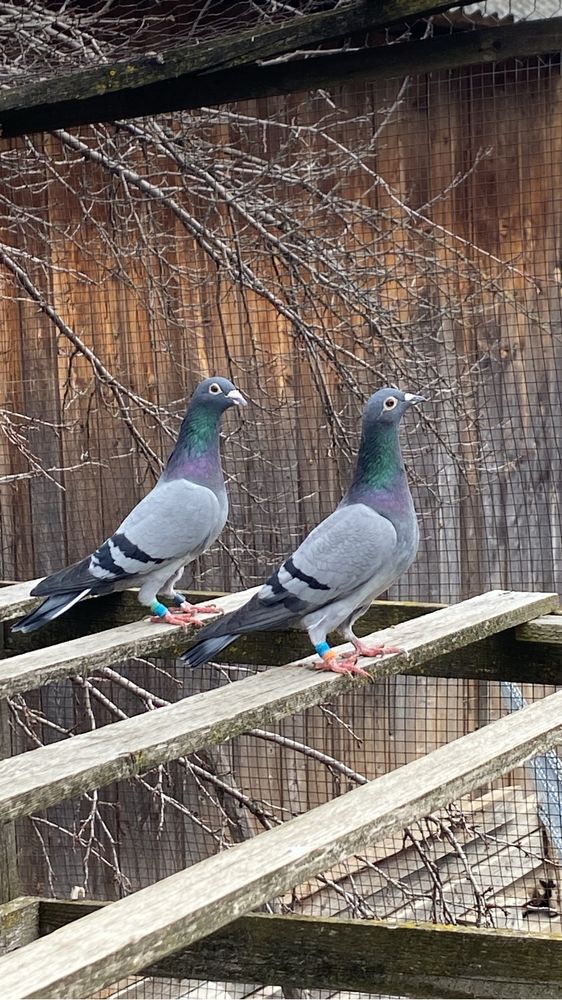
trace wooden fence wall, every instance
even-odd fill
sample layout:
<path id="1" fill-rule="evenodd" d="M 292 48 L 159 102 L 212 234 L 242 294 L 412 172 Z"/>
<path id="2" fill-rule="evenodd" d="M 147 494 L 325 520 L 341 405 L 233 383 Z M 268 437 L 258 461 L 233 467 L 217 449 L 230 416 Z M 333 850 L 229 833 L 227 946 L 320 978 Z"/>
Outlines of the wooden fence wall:
<path id="1" fill-rule="evenodd" d="M 362 400 L 384 381 L 426 391 L 432 400 L 404 429 L 424 536 L 420 556 L 398 593 L 424 600 L 449 600 L 493 586 L 554 587 L 560 570 L 560 252 L 560 81 L 556 72 L 535 62 L 501 70 L 490 69 L 348 88 L 187 116 L 173 116 L 139 125 L 140 136 L 114 128 L 5 142 L 2 152 L 0 302 L 2 389 L 0 572 L 4 578 L 24 578 L 47 572 L 88 552 L 151 485 L 156 462 L 140 452 L 127 420 L 161 458 L 170 448 L 177 415 L 198 377 L 214 371 L 230 373 L 253 400 L 241 426 L 228 416 L 224 452 L 231 481 L 232 519 L 222 549 L 204 559 L 195 576 L 202 586 L 229 588 L 254 582 L 338 500 L 347 477 Z M 26 449 L 46 468 L 67 471 L 19 479 L 37 470 Z M 103 370 L 84 355 L 81 345 L 93 351 Z"/>

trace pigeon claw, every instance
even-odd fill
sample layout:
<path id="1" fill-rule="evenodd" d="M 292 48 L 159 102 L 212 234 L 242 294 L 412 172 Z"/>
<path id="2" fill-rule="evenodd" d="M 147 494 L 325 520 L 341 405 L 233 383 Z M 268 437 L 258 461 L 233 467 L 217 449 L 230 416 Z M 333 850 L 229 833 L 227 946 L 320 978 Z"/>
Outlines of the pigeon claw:
<path id="1" fill-rule="evenodd" d="M 327 654 L 326 657 L 312 664 L 313 669 L 323 671 L 332 672 L 369 678 L 369 673 L 357 665 L 358 655 L 345 655 L 341 657 Z"/>
<path id="2" fill-rule="evenodd" d="M 392 654 L 406 654 L 407 651 L 399 647 L 382 645 L 368 646 L 361 643 L 355 645 L 358 655 L 366 657 L 379 657 Z"/>
<path id="3" fill-rule="evenodd" d="M 195 613 L 190 614 L 186 613 L 180 614 L 167 611 L 165 615 L 161 616 L 154 615 L 149 617 L 152 623 L 165 623 L 186 628 L 189 626 L 197 628 L 201 628 L 205 623 L 199 619 Z"/>
<path id="4" fill-rule="evenodd" d="M 186 601 L 184 601 L 180 606 L 179 610 L 183 613 L 196 615 L 203 614 L 207 614 L 220 615 L 224 614 L 224 610 L 213 604 L 205 605 L 193 605 Z"/>

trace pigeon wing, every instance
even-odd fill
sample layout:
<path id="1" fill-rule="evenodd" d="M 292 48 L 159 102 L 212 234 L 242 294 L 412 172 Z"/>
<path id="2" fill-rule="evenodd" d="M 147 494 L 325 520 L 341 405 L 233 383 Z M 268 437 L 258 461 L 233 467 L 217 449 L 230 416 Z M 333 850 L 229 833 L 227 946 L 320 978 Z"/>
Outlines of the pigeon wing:
<path id="1" fill-rule="evenodd" d="M 312 612 L 345 596 L 352 598 L 355 591 L 360 590 L 372 579 L 375 587 L 377 578 L 384 578 L 387 570 L 391 579 L 396 543 L 396 532 L 391 522 L 364 504 L 353 504 L 339 508 L 313 530 L 296 550 L 245 605 L 206 627 L 201 636 L 248 632 L 286 626 Z M 380 590 L 385 588 L 384 580 Z"/>
<path id="2" fill-rule="evenodd" d="M 188 562 L 204 551 L 219 535 L 226 519 L 226 513 L 214 492 L 205 487 L 182 479 L 158 484 L 128 515 L 114 534 L 87 558 L 43 580 L 33 591 L 34 595 L 46 595 L 102 586 L 111 588 L 111 584 L 146 575 L 164 563 L 184 558 Z"/>

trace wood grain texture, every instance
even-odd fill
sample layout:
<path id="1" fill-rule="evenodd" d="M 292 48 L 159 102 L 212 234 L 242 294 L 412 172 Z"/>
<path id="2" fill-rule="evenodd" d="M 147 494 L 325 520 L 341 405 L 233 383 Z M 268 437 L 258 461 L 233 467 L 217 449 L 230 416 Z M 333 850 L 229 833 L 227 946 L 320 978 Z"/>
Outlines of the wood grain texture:
<path id="1" fill-rule="evenodd" d="M 515 633 L 516 639 L 523 642 L 545 643 L 557 645 L 562 645 L 562 616 L 558 615 L 549 615 L 547 616 L 542 616 L 531 622 L 526 623 L 516 628 Z"/>
<path id="2" fill-rule="evenodd" d="M 30 597 L 30 590 L 38 583 L 41 578 L 14 584 L 9 586 L 0 588 L 0 621 L 15 617 L 26 612 L 39 603 L 39 599 Z"/>
<path id="3" fill-rule="evenodd" d="M 39 934 L 39 898 L 34 897 L 21 896 L 0 905 L 0 954 L 4 954 L 28 944 L 35 940 Z"/>
<path id="4" fill-rule="evenodd" d="M 316 657 L 311 657 L 184 700 L 171 706 L 74 737 L 70 753 L 66 741 L 35 750 L 0 764 L 0 819 L 4 822 L 59 802 L 79 792 L 104 785 L 117 778 L 128 777 L 202 747 L 220 743 L 254 727 L 326 701 L 347 690 L 360 687 L 357 679 L 305 670 Z M 494 591 L 372 635 L 371 640 L 399 645 L 406 652 L 376 660 L 364 658 L 372 678 L 396 674 L 407 664 L 421 664 L 434 656 L 454 650 L 557 606 L 557 595 Z M 109 632 L 82 640 L 82 660 L 77 651 L 72 658 L 73 668 L 83 671 L 98 662 L 114 662 L 114 647 L 107 638 Z M 169 628 L 142 624 L 117 630 L 132 635 L 148 628 Z M 121 651 L 130 638 L 121 641 Z M 344 644 L 339 651 L 352 648 Z"/>
<path id="5" fill-rule="evenodd" d="M 139 604 L 137 597 L 138 590 L 131 589 L 123 592 L 81 601 L 62 616 L 36 632 L 28 634 L 13 633 L 6 627 L 5 646 L 6 654 L 11 656 L 82 637 L 87 634 L 137 622 L 145 616 L 146 609 Z M 367 613 L 361 620 L 361 625 L 368 631 L 392 625 L 441 608 L 445 604 L 396 600 L 392 601 L 375 601 Z M 182 592 L 190 603 L 207 603 L 229 595 L 225 592 L 191 590 Z M 18 615 L 36 605 L 38 599 L 30 598 L 27 607 L 18 606 Z M 255 638 L 258 644 L 263 637 L 256 633 Z M 16 616 L 5 609 L 5 615 Z"/>
<path id="6" fill-rule="evenodd" d="M 81 637 L 13 656 L 0 665 L 0 696 L 6 696 L 31 690 L 73 674 L 86 676 L 100 666 L 108 666 L 132 656 L 177 655 L 186 648 L 195 631 L 167 625 L 159 625 L 143 620 L 95 634 Z M 294 657 L 305 656 L 310 645 L 305 633 L 293 632 L 289 641 L 286 633 L 256 634 L 241 638 L 220 659 L 224 662 L 279 665 L 286 665 L 289 643 Z M 497 669 L 486 671 L 485 662 L 474 649 L 474 662 L 458 662 L 445 659 L 460 647 L 454 644 L 451 649 L 435 648 L 433 656 L 441 658 L 433 670 L 424 668 L 429 658 L 424 655 L 423 662 L 413 656 L 401 663 L 398 671 L 432 673 L 437 676 L 480 676 L 484 679 L 521 679 L 517 664 L 513 662 L 510 649 L 501 657 L 501 649 L 496 649 Z M 401 623 L 410 614 L 418 616 L 427 615 L 432 607 L 443 609 L 444 605 L 418 604 L 411 602 L 387 602 L 375 602 L 359 624 L 358 634 L 364 637 L 379 629 L 383 621 Z M 218 598 L 215 603 L 226 612 L 239 607 L 255 592 L 256 588 Z M 551 682 L 562 665 L 559 657 L 548 658 L 546 679 Z M 548 600 L 548 611 L 559 606 L 553 595 L 526 595 L 526 599 Z M 500 629 L 493 629 L 478 636 L 480 641 L 509 626 L 503 624 Z M 129 596 L 122 614 L 127 618 L 132 612 Z M 394 639 L 386 635 L 384 640 L 395 644 Z M 12 589 L 0 590 L 0 598 Z M 533 670 L 534 679 L 541 680 Z M 18 589 L 17 601 L 22 594 Z M 8 610 L 8 600 L 3 607 Z"/>
<path id="7" fill-rule="evenodd" d="M 86 675 L 98 666 L 106 666 L 136 655 L 177 655 L 186 648 L 191 634 L 182 627 L 156 624 L 146 619 L 91 635 L 86 635 L 71 641 L 54 645 L 14 657 L 6 664 L 0 664 L 0 694 L 5 695 L 31 689 L 72 674 Z M 239 607 L 255 590 L 250 590 L 220 598 L 216 602 L 225 612 Z M 0 591 L 0 599 L 3 595 L 6 601 L 6 591 Z M 212 616 L 203 616 L 210 621 Z"/>
<path id="8" fill-rule="evenodd" d="M 194 97 L 205 85 L 207 74 L 219 75 L 222 86 L 228 85 L 233 72 L 236 80 L 248 65 L 256 71 L 256 63 L 296 49 L 347 36 L 351 33 L 389 24 L 408 17 L 448 10 L 449 3 L 430 3 L 426 0 L 386 0 L 376 5 L 368 0 L 357 0 L 339 10 L 321 12 L 294 19 L 289 23 L 244 31 L 198 45 L 185 44 L 161 52 L 158 59 L 144 56 L 113 63 L 46 81 L 12 89 L 9 93 L 0 96 L 0 134 L 6 138 L 28 132 L 105 121 L 194 105 Z M 269 77 L 268 69 L 259 68 L 256 73 Z M 225 88 L 222 100 L 233 100 Z M 470 0 L 457 0 L 457 6 L 464 6 Z"/>
<path id="9" fill-rule="evenodd" d="M 0 979 L 5 1000 L 16 998 L 88 996 L 103 985 L 133 973 L 219 929 L 247 911 L 362 848 L 366 841 L 373 841 L 403 828 L 441 805 L 493 779 L 557 743 L 562 735 L 562 691 L 439 749 L 430 754 L 265 833 L 119 901 L 8 956 L 0 960 Z"/>
<path id="10" fill-rule="evenodd" d="M 533 996 L 548 998 L 562 993 L 562 936 L 549 933 L 530 933 L 423 924 L 391 923 L 348 919 L 252 914 L 240 918 L 201 941 L 141 971 L 147 976 L 273 984 L 292 981 L 307 989 L 337 989 L 396 995 L 435 997 L 496 998 Z M 104 903 L 42 900 L 40 904 L 40 934 L 47 934 L 103 907 Z"/>
<path id="11" fill-rule="evenodd" d="M 60 128 L 188 109 L 293 93 L 298 91 L 364 80 L 382 81 L 391 76 L 431 72 L 556 52 L 562 48 L 562 17 L 489 28 L 395 46 L 380 46 L 355 52 L 291 61 L 277 65 L 235 64 L 244 62 L 244 57 L 232 60 L 236 66 L 212 70 L 194 70 L 193 48 L 165 51 L 163 68 L 157 60 L 145 59 L 135 65 L 129 61 L 70 76 L 64 80 L 30 85 L 25 104 L 19 93 L 6 95 L 0 105 L 0 128 L 5 138 Z M 432 10 L 445 10 L 448 5 L 444 4 Z M 386 16 L 386 24 L 398 18 Z"/>

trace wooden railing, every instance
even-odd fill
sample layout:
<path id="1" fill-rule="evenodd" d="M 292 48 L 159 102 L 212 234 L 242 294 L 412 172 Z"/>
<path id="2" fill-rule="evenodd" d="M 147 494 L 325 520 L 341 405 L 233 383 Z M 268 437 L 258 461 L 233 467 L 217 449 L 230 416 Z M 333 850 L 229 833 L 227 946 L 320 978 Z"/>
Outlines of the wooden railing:
<path id="1" fill-rule="evenodd" d="M 257 906 L 361 849 L 365 842 L 385 837 L 481 784 L 489 782 L 562 740 L 562 691 L 487 726 L 286 823 L 92 913 L 0 959 L 2 997 L 90 996 L 94 990 L 187 948 Z M 142 773 L 159 764 L 326 701 L 367 681 L 305 670 L 310 656 L 140 716 L 86 733 L 66 740 L 0 762 L 0 816 L 8 846 L 13 820 L 119 778 Z M 557 595 L 493 591 L 453 606 L 427 612 L 371 636 L 403 648 L 406 653 L 364 662 L 373 679 L 402 671 L 463 676 L 539 679 L 529 657 L 536 648 L 548 678 L 562 680 L 560 632 Z M 176 652 L 187 644 L 184 630 L 138 622 L 12 656 L 0 664 L 0 693 L 4 697 L 77 673 L 82 676 L 129 656 Z M 8 618 L 32 605 L 26 584 L 0 590 L 0 616 Z M 216 600 L 227 611 L 247 599 L 248 592 Z M 259 640 L 253 652 L 261 663 L 267 647 Z M 293 648 L 293 636 L 285 634 L 282 649 Z M 486 650 L 496 651 L 486 663 Z"/>

